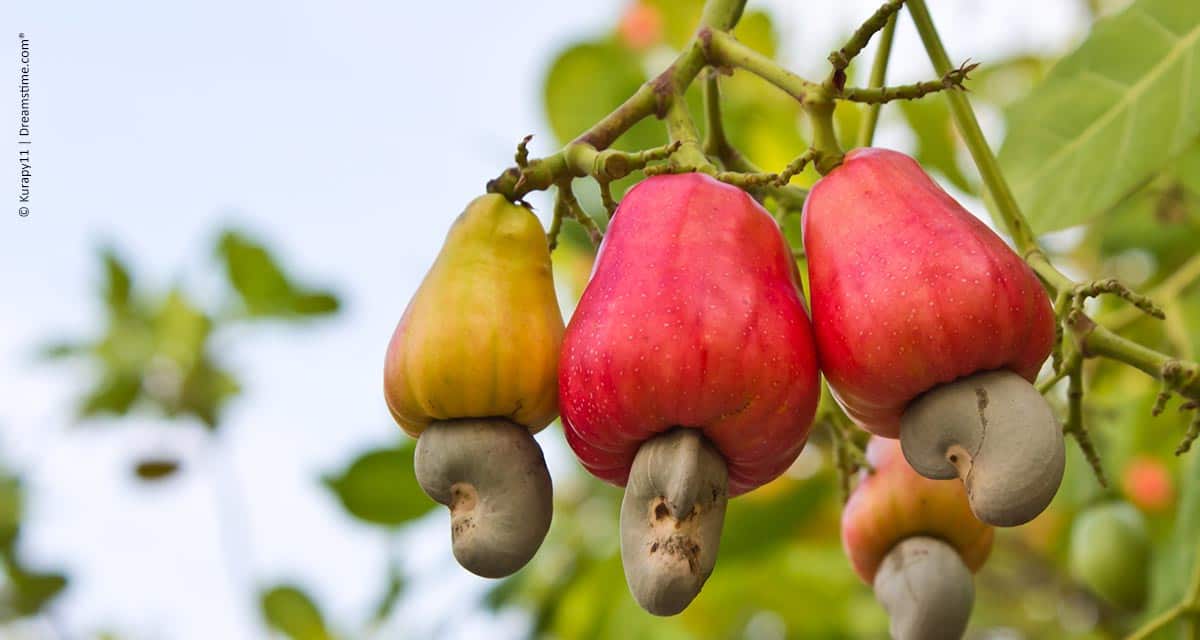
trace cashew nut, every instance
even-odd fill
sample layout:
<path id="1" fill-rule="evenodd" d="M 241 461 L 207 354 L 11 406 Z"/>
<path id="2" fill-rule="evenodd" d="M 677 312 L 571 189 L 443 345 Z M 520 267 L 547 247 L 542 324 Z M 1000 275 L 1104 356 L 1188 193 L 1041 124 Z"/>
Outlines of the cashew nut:
<path id="1" fill-rule="evenodd" d="M 974 589 L 972 575 L 954 548 L 939 539 L 921 536 L 916 536 L 901 540 L 884 558 L 875 576 L 874 589 L 877 599 L 888 612 L 890 619 L 890 632 L 893 640 L 957 640 L 961 638 L 967 626 L 974 600 Z"/>
<path id="2" fill-rule="evenodd" d="M 642 444 L 635 458 L 624 494 L 620 517 L 622 561 L 628 586 L 639 605 L 652 614 L 665 616 L 678 614 L 696 597 L 715 565 L 728 496 L 728 472 L 724 459 L 698 430 L 679 428 L 659 435 Z"/>
<path id="3" fill-rule="evenodd" d="M 1060 486 L 1065 464 L 1065 454 L 1061 428 L 1047 402 L 1029 382 L 1011 371 L 1002 370 L 980 373 L 939 386 L 914 400 L 901 417 L 900 439 L 904 456 L 915 470 L 923 476 L 934 479 L 963 478 L 971 509 L 980 520 L 996 526 L 1016 526 L 1032 520 L 1048 505 Z"/>
<path id="4" fill-rule="evenodd" d="M 552 514 L 552 487 L 541 449 L 526 428 L 504 419 L 468 419 L 432 423 L 419 437 L 415 452 L 415 474 L 420 485 L 429 497 L 450 508 L 453 552 L 460 565 L 481 577 L 498 578 L 510 575 L 525 565 L 537 551 L 549 528 Z"/>

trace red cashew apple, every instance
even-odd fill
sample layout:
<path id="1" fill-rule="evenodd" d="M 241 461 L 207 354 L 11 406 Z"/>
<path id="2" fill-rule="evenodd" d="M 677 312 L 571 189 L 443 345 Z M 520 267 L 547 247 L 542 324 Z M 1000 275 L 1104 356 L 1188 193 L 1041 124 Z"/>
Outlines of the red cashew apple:
<path id="1" fill-rule="evenodd" d="M 617 209 L 598 254 L 593 275 L 565 332 L 559 372 L 559 398 L 567 440 L 584 466 L 600 478 L 626 488 L 621 515 L 621 547 L 627 582 L 640 605 L 659 616 L 679 613 L 696 595 L 714 566 L 727 499 L 770 481 L 789 467 L 805 444 L 818 396 L 817 368 L 809 321 L 802 301 L 794 259 L 774 219 L 742 190 L 695 173 L 652 177 L 633 187 Z"/>
<path id="2" fill-rule="evenodd" d="M 972 574 L 984 564 L 991 550 L 994 529 L 973 516 L 962 483 L 924 478 L 910 467 L 895 440 L 872 437 L 865 453 L 874 473 L 864 474 L 842 512 L 842 543 L 854 569 L 863 581 L 874 586 L 877 597 L 890 614 L 892 636 L 898 640 L 917 639 L 960 638 L 966 627 L 974 597 Z"/>
<path id="3" fill-rule="evenodd" d="M 803 212 L 804 245 L 808 256 L 814 328 L 821 366 L 837 399 L 856 423 L 878 435 L 900 439 L 905 457 L 917 471 L 928 478 L 963 478 L 973 512 L 987 523 L 1004 526 L 1023 524 L 1041 512 L 1054 496 L 1062 478 L 1065 456 L 1060 427 L 1048 404 L 1031 384 L 1053 346 L 1056 322 L 1048 299 L 1033 270 L 992 231 L 947 194 L 908 156 L 886 149 L 866 148 L 848 152 L 843 163 L 817 182 L 808 195 Z"/>

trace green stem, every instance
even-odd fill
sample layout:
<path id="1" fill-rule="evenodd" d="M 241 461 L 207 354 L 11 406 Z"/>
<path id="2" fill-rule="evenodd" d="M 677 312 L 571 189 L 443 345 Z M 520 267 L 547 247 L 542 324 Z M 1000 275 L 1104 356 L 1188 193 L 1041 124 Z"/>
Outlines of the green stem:
<path id="1" fill-rule="evenodd" d="M 1164 367 L 1178 366 L 1182 371 L 1200 372 L 1200 365 L 1194 362 L 1178 360 L 1120 336 L 1102 326 L 1093 324 L 1088 328 L 1084 328 L 1080 337 L 1080 351 L 1087 357 L 1099 356 L 1117 360 L 1130 365 L 1160 380 L 1164 377 Z M 1178 387 L 1177 392 L 1189 398 L 1200 399 L 1200 374 L 1196 374 Z"/>
<path id="2" fill-rule="evenodd" d="M 814 102 L 804 103 L 804 109 L 808 116 L 813 128 L 813 138 L 811 146 L 813 152 L 813 160 L 817 171 L 823 175 L 827 174 L 841 163 L 844 155 L 838 142 L 834 126 L 833 117 L 835 105 L 832 101 L 826 102 Z"/>
<path id="3" fill-rule="evenodd" d="M 946 97 L 956 124 L 973 159 L 994 205 L 1020 252 L 1027 257 L 1042 252 L 1011 191 L 986 140 L 965 93 L 961 92 L 946 92 Z M 933 23 L 924 0 L 908 0 L 908 8 L 936 72 L 944 76 L 954 69 Z"/>
<path id="4" fill-rule="evenodd" d="M 700 38 L 695 38 L 665 71 L 642 86 L 620 106 L 579 136 L 570 144 L 582 144 L 599 151 L 606 149 L 619 137 L 640 121 L 652 115 L 661 114 L 670 97 L 687 89 L 707 62 Z M 542 159 L 530 160 L 528 168 L 511 167 L 487 183 L 487 191 L 501 194 L 514 201 L 535 190 L 544 190 L 569 177 L 582 177 L 587 174 L 568 163 L 565 150 Z M 732 30 L 743 11 L 746 0 L 707 0 L 702 16 L 700 32 Z"/>
<path id="5" fill-rule="evenodd" d="M 805 79 L 780 66 L 777 62 L 745 45 L 728 33 L 720 30 L 702 30 L 699 34 L 709 61 L 712 65 L 740 68 L 760 77 L 802 102 L 814 95 L 824 95 L 824 88 L 819 84 Z"/>
<path id="6" fill-rule="evenodd" d="M 900 100 L 914 100 L 937 92 L 946 91 L 961 90 L 968 73 L 979 65 L 969 64 L 952 70 L 940 79 L 904 85 L 867 88 L 845 88 L 838 96 L 844 99 L 854 102 L 872 104 L 880 104 Z"/>
<path id="7" fill-rule="evenodd" d="M 717 71 L 711 68 L 705 75 L 702 91 L 702 99 L 704 107 L 706 128 L 703 150 L 705 154 L 714 157 L 719 157 L 722 149 L 728 145 L 722 121 L 720 103 L 720 94 Z"/>
<path id="8" fill-rule="evenodd" d="M 880 34 L 879 45 L 873 62 L 869 80 L 869 87 L 882 87 L 885 83 L 887 68 L 889 63 L 896 24 L 896 14 L 892 13 Z M 858 147 L 868 147 L 872 144 L 881 106 L 880 104 L 870 104 L 867 109 L 862 127 L 859 132 Z"/>
<path id="9" fill-rule="evenodd" d="M 676 94 L 671 100 L 668 106 L 665 121 L 670 139 L 680 147 L 671 155 L 670 162 L 673 167 L 696 171 L 702 170 L 708 173 L 715 173 L 716 169 L 705 155 L 702 149 L 698 132 L 688 108 L 686 100 L 682 94 Z"/>
<path id="10" fill-rule="evenodd" d="M 853 33 L 851 37 L 844 46 L 830 54 L 828 58 L 833 67 L 832 78 L 847 67 L 852 59 L 856 57 L 868 43 L 871 37 L 885 27 L 888 21 L 892 20 L 903 4 L 905 0 L 888 0 Z"/>
<path id="11" fill-rule="evenodd" d="M 1187 260 L 1146 294 L 1149 299 L 1156 300 L 1169 301 L 1180 294 L 1200 278 L 1200 254 L 1196 254 Z M 1116 331 L 1129 325 L 1143 315 L 1137 308 L 1126 308 L 1112 315 L 1111 320 L 1108 325 Z"/>

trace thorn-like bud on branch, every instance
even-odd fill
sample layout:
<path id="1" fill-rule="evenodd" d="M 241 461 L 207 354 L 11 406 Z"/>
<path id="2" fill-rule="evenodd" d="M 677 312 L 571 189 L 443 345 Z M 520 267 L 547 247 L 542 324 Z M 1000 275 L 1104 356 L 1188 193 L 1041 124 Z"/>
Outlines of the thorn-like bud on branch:
<path id="1" fill-rule="evenodd" d="M 533 139 L 533 134 L 528 134 L 518 144 L 515 156 L 515 161 L 518 167 L 523 169 L 528 166 L 528 155 L 529 157 L 528 144 Z"/>
<path id="2" fill-rule="evenodd" d="M 967 61 L 957 68 L 953 69 L 937 80 L 897 86 L 887 86 L 876 88 L 846 88 L 841 91 L 839 97 L 850 101 L 869 104 L 881 104 L 897 100 L 910 100 L 917 99 L 936 92 L 951 90 L 965 90 L 963 84 L 968 78 L 968 74 L 979 66 L 978 63 L 971 63 Z"/>
<path id="3" fill-rule="evenodd" d="M 873 35 L 883 29 L 890 17 L 899 11 L 905 0 L 888 0 L 875 11 L 852 35 L 845 45 L 830 54 L 828 59 L 833 67 L 835 76 L 849 66 L 850 62 L 857 56 L 868 43 Z"/>
<path id="4" fill-rule="evenodd" d="M 583 227 L 593 245 L 598 247 L 604 236 L 592 218 L 583 209 L 577 200 L 573 192 L 568 179 L 557 184 L 557 193 L 555 204 L 554 217 L 559 218 L 571 217 Z"/>

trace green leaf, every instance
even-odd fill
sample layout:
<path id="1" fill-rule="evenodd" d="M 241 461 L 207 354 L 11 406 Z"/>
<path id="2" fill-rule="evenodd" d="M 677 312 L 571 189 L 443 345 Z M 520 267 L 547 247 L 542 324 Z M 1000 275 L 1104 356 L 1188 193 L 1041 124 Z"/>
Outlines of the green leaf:
<path id="1" fill-rule="evenodd" d="M 703 0 L 646 0 L 645 4 L 657 8 L 662 17 L 665 36 L 668 45 L 677 50 L 683 47 L 695 33 L 697 28 L 703 7 Z"/>
<path id="2" fill-rule="evenodd" d="M 141 376 L 122 372 L 109 371 L 99 382 L 83 399 L 79 411 L 80 417 L 87 418 L 106 414 L 121 415 L 126 414 L 141 395 Z"/>
<path id="3" fill-rule="evenodd" d="M 19 531 L 22 512 L 22 497 L 20 479 L 3 473 L 0 477 L 0 549 L 11 550 Z"/>
<path id="4" fill-rule="evenodd" d="M 1146 611 L 1147 619 L 1177 603 L 1183 596 L 1196 562 L 1200 562 L 1200 554 L 1196 553 L 1200 541 L 1200 456 L 1190 455 L 1185 467 L 1184 477 L 1181 481 L 1182 490 L 1175 518 L 1175 526 L 1168 543 L 1156 549 L 1151 573 L 1150 604 Z"/>
<path id="5" fill-rule="evenodd" d="M 66 587 L 68 581 L 65 575 L 57 573 L 40 573 L 28 572 L 18 567 L 9 575 L 15 588 L 13 595 L 12 607 L 20 616 L 29 616 L 37 613 Z"/>
<path id="6" fill-rule="evenodd" d="M 599 121 L 637 91 L 647 79 L 637 56 L 611 40 L 580 43 L 560 53 L 551 66 L 544 83 L 544 104 L 551 129 L 560 144 L 565 144 Z M 655 123 L 644 121 L 622 136 L 619 148 L 638 149 L 664 144 L 666 137 Z"/>
<path id="7" fill-rule="evenodd" d="M 1150 182 L 1120 202 L 1105 214 L 1105 224 L 1092 226 L 1091 235 L 1099 237 L 1099 247 L 1102 255 L 1111 256 L 1133 249 L 1149 251 L 1161 266 L 1177 265 L 1193 255 L 1200 244 L 1200 189 L 1194 189 L 1190 183 L 1200 180 L 1200 143 L 1193 146 Z"/>
<path id="8" fill-rule="evenodd" d="M 359 457 L 339 476 L 326 478 L 324 483 L 334 491 L 346 509 L 357 518 L 375 524 L 393 526 L 404 524 L 430 511 L 436 504 L 426 496 L 416 482 L 413 465 L 413 447 L 407 443 L 399 447 L 380 449 L 368 452 Z"/>
<path id="9" fill-rule="evenodd" d="M 72 357 L 86 353 L 89 349 L 87 345 L 69 341 L 48 342 L 37 349 L 37 356 L 42 359 L 49 360 L 54 360 Z"/>
<path id="10" fill-rule="evenodd" d="M 227 230 L 221 234 L 217 244 L 217 254 L 222 259 L 229 283 L 239 296 L 247 313 L 252 317 L 283 317 L 320 315 L 334 312 L 339 308 L 338 300 L 332 292 L 304 289 L 291 282 L 276 260 L 263 245 L 236 231 Z"/>
<path id="11" fill-rule="evenodd" d="M 327 628 L 321 612 L 309 596 L 299 588 L 291 585 L 278 585 L 260 594 L 260 605 L 263 616 L 270 626 L 294 640 L 329 640 L 332 636 Z"/>
<path id="12" fill-rule="evenodd" d="M 210 428 L 215 428 L 219 421 L 220 412 L 226 403 L 241 391 L 241 387 L 232 373 L 220 368 L 205 355 L 202 360 L 190 370 L 184 379 L 179 393 L 174 403 L 167 405 L 168 415 L 185 414 L 194 415 L 200 419 Z"/>
<path id="13" fill-rule="evenodd" d="M 372 618 L 375 623 L 379 623 L 388 619 L 391 615 L 403 594 L 405 586 L 405 582 L 401 573 L 394 566 L 389 574 L 389 580 L 387 588 L 385 592 L 376 606 Z"/>
<path id="14" fill-rule="evenodd" d="M 1079 224 L 1109 208 L 1188 147 L 1200 132 L 1200 3 L 1180 0 L 1138 0 L 1122 13 L 1097 23 L 1087 41 L 1053 68 L 1039 87 L 1008 110 L 1009 130 L 999 157 L 1017 198 L 1036 231 L 1047 232 Z"/>
<path id="15" fill-rule="evenodd" d="M 832 474 L 823 473 L 804 482 L 800 482 L 785 476 L 760 489 L 762 496 L 753 494 L 729 502 L 727 519 L 741 523 L 736 527 L 730 527 L 722 536 L 720 551 L 722 561 L 732 561 L 774 552 L 778 547 L 787 543 L 810 521 L 813 511 L 836 490 Z"/>
<path id="16" fill-rule="evenodd" d="M 330 293 L 316 292 L 318 293 L 302 293 L 295 296 L 292 307 L 296 314 L 305 316 L 330 314 L 337 312 L 340 307 L 340 303 L 337 297 Z"/>
<path id="17" fill-rule="evenodd" d="M 901 111 L 917 139 L 915 157 L 923 166 L 936 170 L 953 185 L 964 192 L 972 192 L 973 188 L 959 167 L 957 159 L 958 140 L 947 102 L 940 98 L 914 101 L 903 101 L 899 103 Z"/>
<path id="18" fill-rule="evenodd" d="M 126 310 L 131 302 L 131 278 L 128 270 L 113 249 L 105 249 L 102 253 L 105 269 L 106 278 L 104 288 L 104 295 L 106 303 L 110 310 L 118 313 Z"/>

